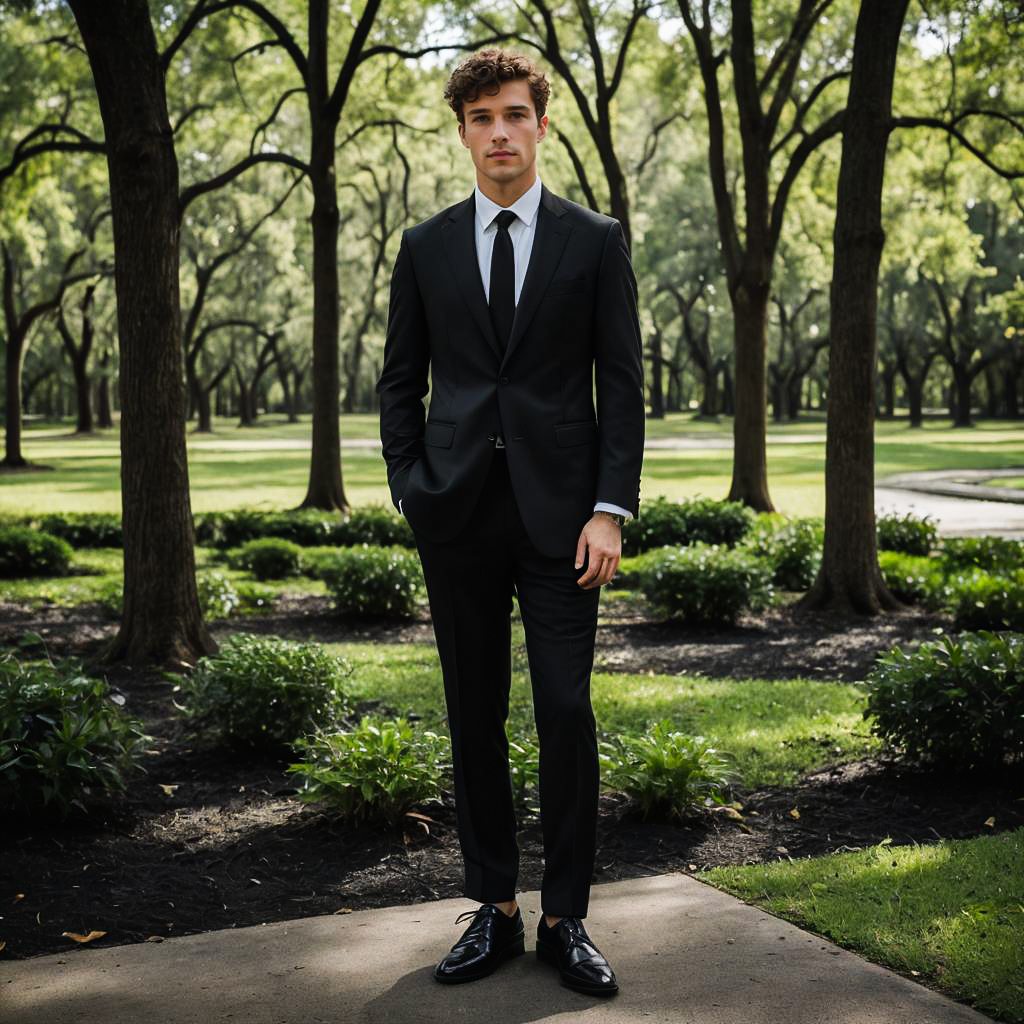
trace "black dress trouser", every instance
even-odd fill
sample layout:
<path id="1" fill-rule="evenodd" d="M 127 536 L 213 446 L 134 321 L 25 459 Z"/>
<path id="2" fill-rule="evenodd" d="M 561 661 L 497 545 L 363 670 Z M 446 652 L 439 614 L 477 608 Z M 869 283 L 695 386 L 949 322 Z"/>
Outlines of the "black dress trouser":
<path id="1" fill-rule="evenodd" d="M 595 722 L 590 694 L 600 588 L 583 589 L 576 582 L 588 565 L 575 569 L 574 554 L 557 558 L 541 555 L 528 538 L 515 500 L 504 449 L 496 448 L 480 498 L 465 528 L 451 541 L 435 544 L 416 534 L 442 670 L 452 748 L 458 830 L 465 868 L 465 896 L 484 903 L 515 899 L 519 860 L 506 731 L 511 677 L 511 616 L 513 592 L 517 595 L 525 636 L 539 746 L 539 783 L 544 862 L 541 896 L 542 912 L 552 916 L 586 916 L 595 857 L 599 772 Z"/>

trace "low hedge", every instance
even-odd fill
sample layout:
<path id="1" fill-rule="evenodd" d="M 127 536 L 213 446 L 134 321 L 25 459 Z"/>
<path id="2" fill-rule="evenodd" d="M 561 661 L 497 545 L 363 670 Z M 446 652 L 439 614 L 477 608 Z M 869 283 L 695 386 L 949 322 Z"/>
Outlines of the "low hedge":
<path id="1" fill-rule="evenodd" d="M 335 726 L 351 709 L 344 682 L 353 670 L 349 662 L 328 653 L 320 644 L 289 641 L 276 637 L 237 633 L 224 643 L 217 654 L 201 658 L 192 673 L 170 676 L 186 702 L 179 707 L 199 729 L 213 731 L 226 746 L 242 749 L 276 752 L 314 728 Z"/>
<path id="2" fill-rule="evenodd" d="M 1014 632 L 980 631 L 923 643 L 910 654 L 897 645 L 879 659 L 864 683 L 868 696 L 863 718 L 872 720 L 871 731 L 913 759 L 919 759 L 954 767 L 1000 769 L 1008 756 L 1020 760 L 1024 751 L 1024 636 Z"/>
<path id="3" fill-rule="evenodd" d="M 383 616 L 407 618 L 415 614 L 417 603 L 424 586 L 421 564 L 417 553 L 396 545 L 388 547 L 362 545 L 339 549 L 333 558 L 320 558 L 317 572 L 334 598 L 336 610 L 347 616 Z"/>
<path id="4" fill-rule="evenodd" d="M 682 548 L 663 547 L 649 552 L 634 561 L 635 585 L 659 612 L 691 623 L 711 625 L 733 625 L 742 611 L 762 609 L 773 597 L 772 567 L 745 550 L 698 543 Z"/>
<path id="5" fill-rule="evenodd" d="M 0 527 L 0 578 L 10 579 L 37 576 L 59 576 L 67 573 L 73 553 L 69 544 L 63 539 L 27 526 L 9 525 Z"/>
<path id="6" fill-rule="evenodd" d="M 672 502 L 661 496 L 644 503 L 641 514 L 625 523 L 622 529 L 622 555 L 631 556 L 665 546 L 701 543 L 735 546 L 749 531 L 755 522 L 755 514 L 741 503 L 697 497 L 680 502 Z"/>
<path id="7" fill-rule="evenodd" d="M 911 555 L 928 556 L 938 540 L 937 527 L 928 517 L 918 517 L 909 513 L 901 516 L 893 514 L 876 517 L 877 543 L 879 550 L 895 551 Z"/>
<path id="8" fill-rule="evenodd" d="M 817 518 L 780 519 L 769 515 L 759 516 L 755 526 L 742 543 L 742 547 L 772 567 L 772 584 L 784 590 L 801 591 L 808 589 L 814 581 L 821 563 L 824 531 L 823 519 Z"/>

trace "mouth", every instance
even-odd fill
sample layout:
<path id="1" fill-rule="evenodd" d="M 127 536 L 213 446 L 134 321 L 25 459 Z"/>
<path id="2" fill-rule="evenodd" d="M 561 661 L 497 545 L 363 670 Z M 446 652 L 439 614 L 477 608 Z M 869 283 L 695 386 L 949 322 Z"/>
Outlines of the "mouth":
<path id="1" fill-rule="evenodd" d="M 488 154 L 490 158 L 501 159 L 512 157 L 515 154 L 510 151 L 498 150 Z"/>

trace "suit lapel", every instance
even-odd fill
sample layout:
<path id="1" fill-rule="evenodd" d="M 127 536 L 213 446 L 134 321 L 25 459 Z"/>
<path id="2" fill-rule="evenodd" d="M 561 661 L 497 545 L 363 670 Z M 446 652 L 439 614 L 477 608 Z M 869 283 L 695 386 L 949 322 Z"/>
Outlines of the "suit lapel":
<path id="1" fill-rule="evenodd" d="M 519 302 L 516 307 L 511 334 L 502 366 L 507 362 L 514 349 L 525 333 L 532 319 L 562 256 L 571 228 L 561 220 L 567 208 L 542 184 L 541 202 L 537 212 L 538 220 L 530 258 Z"/>
<path id="2" fill-rule="evenodd" d="M 465 302 L 479 328 L 496 354 L 500 357 L 502 351 L 494 331 L 480 275 L 476 251 L 475 228 L 475 203 L 472 194 L 468 199 L 454 207 L 450 213 L 443 233 L 444 247 L 450 268 Z"/>

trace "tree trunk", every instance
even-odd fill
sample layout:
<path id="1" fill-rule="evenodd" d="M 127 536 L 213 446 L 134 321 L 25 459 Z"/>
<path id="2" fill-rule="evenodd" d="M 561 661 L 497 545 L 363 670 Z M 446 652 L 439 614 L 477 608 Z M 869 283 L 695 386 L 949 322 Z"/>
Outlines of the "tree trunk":
<path id="1" fill-rule="evenodd" d="M 124 609 L 120 630 L 104 653 L 105 659 L 123 658 L 133 664 L 154 663 L 178 668 L 193 666 L 197 657 L 217 650 L 200 614 L 195 575 L 194 541 L 185 439 L 185 404 L 179 294 L 179 196 L 178 169 L 167 111 L 164 79 L 147 0 L 69 0 L 92 67 L 107 146 L 114 245 L 120 368 L 122 518 L 124 537 Z"/>
<path id="2" fill-rule="evenodd" d="M 21 380 L 25 346 L 25 337 L 18 332 L 7 336 L 5 348 L 5 383 L 6 391 L 5 414 L 5 455 L 2 465 L 8 468 L 20 468 L 27 465 L 21 446 L 22 422 L 22 389 Z"/>
<path id="3" fill-rule="evenodd" d="M 311 169 L 310 176 L 314 197 L 313 211 L 311 217 L 313 240 L 313 270 L 312 443 L 308 489 L 300 507 L 345 511 L 349 508 L 342 481 L 339 411 L 340 378 L 339 355 L 339 321 L 338 246 L 339 216 L 335 175 L 335 126 L 315 114 L 312 121 Z M 311 51 L 316 33 L 310 32 Z"/>
<path id="4" fill-rule="evenodd" d="M 650 404 L 650 418 L 657 419 L 663 419 L 665 414 L 663 382 L 663 350 L 662 333 L 659 328 L 652 332 L 649 343 L 651 374 L 651 381 L 649 390 Z"/>
<path id="5" fill-rule="evenodd" d="M 77 411 L 76 433 L 87 434 L 93 432 L 93 420 L 90 383 L 84 359 L 76 358 L 71 361 L 74 376 Z"/>
<path id="6" fill-rule="evenodd" d="M 765 336 L 769 281 L 752 285 L 741 279 L 737 292 L 733 299 L 735 360 L 735 400 L 733 474 L 728 500 L 741 502 L 759 512 L 775 511 L 768 492 L 766 456 L 766 426 L 767 406 L 766 393 Z"/>
<path id="7" fill-rule="evenodd" d="M 881 220 L 881 201 L 887 144 L 891 128 L 891 101 L 899 37 L 909 0 L 862 0 L 856 26 L 852 70 L 844 124 L 834 237 L 834 261 L 830 295 L 829 398 L 825 470 L 826 502 L 823 562 L 813 586 L 800 602 L 799 608 L 828 608 L 871 615 L 901 607 L 884 583 L 878 564 L 874 504 L 874 374 L 876 361 L 878 269 L 885 238 Z"/>
<path id="8" fill-rule="evenodd" d="M 953 383 L 952 387 L 953 397 L 953 427 L 973 427 L 972 415 L 972 387 L 973 379 L 966 367 L 959 363 L 953 363 Z"/>
<path id="9" fill-rule="evenodd" d="M 909 409 L 909 426 L 913 428 L 919 428 L 923 426 L 923 398 L 924 376 L 911 375 L 905 378 L 905 383 Z"/>
<path id="10" fill-rule="evenodd" d="M 101 373 L 97 382 L 96 394 L 97 424 L 100 429 L 113 427 L 113 421 L 110 397 L 109 375 L 108 371 L 110 359 L 110 354 L 108 350 L 104 349 L 99 360 Z"/>
<path id="11" fill-rule="evenodd" d="M 1019 416 L 1018 383 L 1018 372 L 1019 368 L 1016 362 L 1009 360 L 1003 376 L 1003 399 L 1007 417 L 1016 420 Z"/>
<path id="12" fill-rule="evenodd" d="M 883 395 L 883 404 L 884 416 L 888 419 L 893 419 L 895 415 L 895 385 L 896 369 L 894 365 L 885 365 L 880 375 Z"/>

